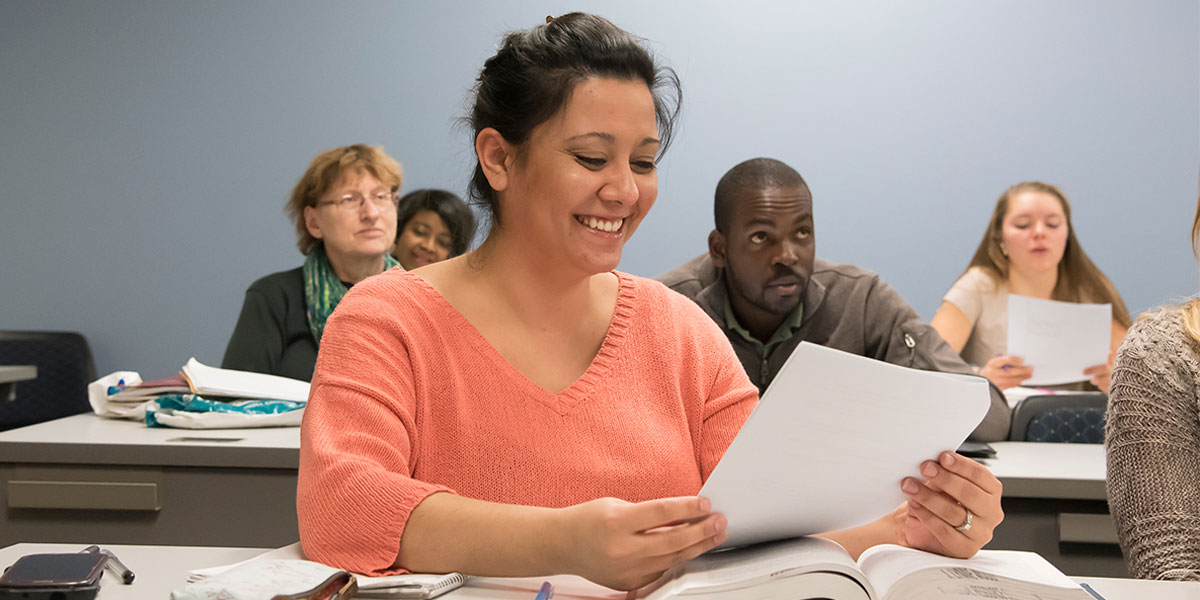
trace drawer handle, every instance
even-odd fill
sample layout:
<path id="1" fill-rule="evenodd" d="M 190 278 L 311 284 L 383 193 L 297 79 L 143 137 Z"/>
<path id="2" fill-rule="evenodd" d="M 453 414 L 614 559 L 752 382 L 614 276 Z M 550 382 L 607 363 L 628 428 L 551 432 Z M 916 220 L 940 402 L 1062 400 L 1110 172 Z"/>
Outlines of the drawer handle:
<path id="1" fill-rule="evenodd" d="M 161 510 L 157 483 L 69 481 L 32 481 L 10 480 L 8 484 L 8 507 L 13 508 L 156 511 Z"/>
<path id="2" fill-rule="evenodd" d="M 1075 543 L 1106 544 L 1119 544 L 1112 516 L 1107 514 L 1060 513 L 1058 520 L 1060 542 Z"/>

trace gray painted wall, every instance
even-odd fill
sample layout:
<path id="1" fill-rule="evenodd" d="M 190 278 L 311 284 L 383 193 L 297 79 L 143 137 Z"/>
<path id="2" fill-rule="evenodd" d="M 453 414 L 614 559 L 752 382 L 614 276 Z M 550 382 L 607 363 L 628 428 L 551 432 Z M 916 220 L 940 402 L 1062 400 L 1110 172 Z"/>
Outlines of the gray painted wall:
<path id="1" fill-rule="evenodd" d="M 169 375 L 191 355 L 218 364 L 249 282 L 302 262 L 281 206 L 297 177 L 317 151 L 354 141 L 382 144 L 406 166 L 406 188 L 435 186 L 464 191 L 471 162 L 469 134 L 456 125 L 475 74 L 505 32 L 575 8 L 593 9 L 647 39 L 681 74 L 686 95 L 682 134 L 662 166 L 658 204 L 626 251 L 622 269 L 640 275 L 658 274 L 701 252 L 711 224 L 711 191 L 723 171 L 744 158 L 769 154 L 798 167 L 815 193 L 819 256 L 878 270 L 928 319 L 977 244 L 995 199 L 1009 183 L 1038 178 L 1061 185 L 1073 202 L 1080 241 L 1136 310 L 1194 293 L 1200 283 L 1187 241 L 1200 163 L 1200 1 L 1121 2 L 1090 0 L 767 2 L 313 2 L 307 1 L 107 2 L 1 0 L 0 13 L 0 329 L 77 329 L 90 337 L 101 373 L 128 367 L 149 376 Z"/>

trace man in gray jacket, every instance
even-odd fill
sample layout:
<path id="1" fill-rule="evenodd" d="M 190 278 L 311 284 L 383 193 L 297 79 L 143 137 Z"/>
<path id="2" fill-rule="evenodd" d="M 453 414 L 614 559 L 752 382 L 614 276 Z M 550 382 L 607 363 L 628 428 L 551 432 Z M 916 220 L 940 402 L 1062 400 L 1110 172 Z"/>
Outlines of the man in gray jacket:
<path id="1" fill-rule="evenodd" d="M 851 265 L 835 265 L 815 258 L 812 195 L 800 174 L 776 159 L 758 158 L 739 163 L 724 175 L 716 187 L 714 213 L 717 228 L 708 235 L 708 252 L 657 278 L 667 286 L 697 302 L 726 333 L 750 380 L 763 392 L 802 340 L 907 367 L 974 375 L 973 369 L 893 290 L 875 274 Z M 1006 439 L 1011 419 L 1010 409 L 998 388 L 990 386 L 992 402 L 986 417 L 971 435 L 972 440 L 993 441 Z"/>

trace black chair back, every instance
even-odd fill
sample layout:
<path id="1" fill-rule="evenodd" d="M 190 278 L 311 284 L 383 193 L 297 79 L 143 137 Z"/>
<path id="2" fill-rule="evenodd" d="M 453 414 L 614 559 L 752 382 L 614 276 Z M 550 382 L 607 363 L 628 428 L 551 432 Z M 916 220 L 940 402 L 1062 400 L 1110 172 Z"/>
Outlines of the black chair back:
<path id="1" fill-rule="evenodd" d="M 1031 396 L 1022 401 L 1014 411 L 1009 439 L 1013 441 L 1077 443 L 1103 443 L 1107 396 L 1099 391 L 1092 393 Z"/>
<path id="2" fill-rule="evenodd" d="M 33 365 L 37 367 L 36 379 L 16 382 L 15 401 L 0 400 L 0 431 L 90 411 L 91 407 L 87 397 L 87 384 L 96 379 L 94 362 L 86 338 L 74 332 L 16 331 L 0 331 L 0 365 Z"/>

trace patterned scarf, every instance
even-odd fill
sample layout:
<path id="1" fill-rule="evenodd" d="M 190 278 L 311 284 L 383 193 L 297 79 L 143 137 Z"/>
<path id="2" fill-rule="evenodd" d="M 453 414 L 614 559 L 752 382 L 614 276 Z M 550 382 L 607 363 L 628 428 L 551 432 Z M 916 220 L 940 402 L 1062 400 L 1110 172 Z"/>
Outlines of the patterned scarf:
<path id="1" fill-rule="evenodd" d="M 326 321 L 346 293 L 348 289 L 337 276 L 326 255 L 323 244 L 319 244 L 308 256 L 303 266 L 303 271 L 307 317 L 309 328 L 318 346 L 320 342 Z M 384 254 L 384 271 L 400 265 L 398 261 L 390 255 Z"/>

